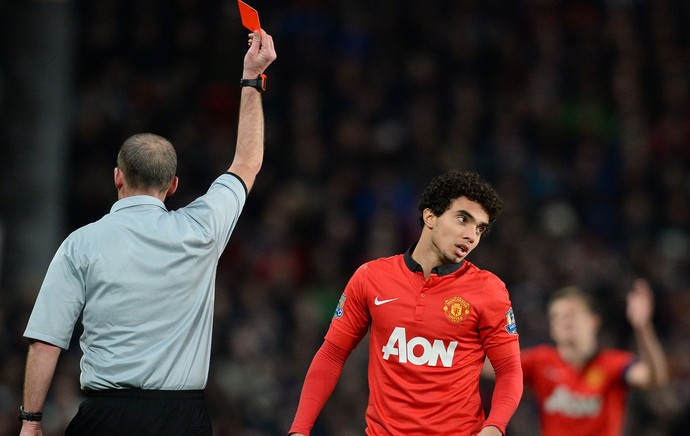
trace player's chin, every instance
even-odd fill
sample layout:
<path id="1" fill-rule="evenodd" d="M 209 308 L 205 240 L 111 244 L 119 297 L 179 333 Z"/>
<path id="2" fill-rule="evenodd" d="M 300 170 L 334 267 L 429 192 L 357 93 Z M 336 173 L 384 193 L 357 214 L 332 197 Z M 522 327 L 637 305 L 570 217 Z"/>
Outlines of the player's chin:
<path id="1" fill-rule="evenodd" d="M 453 255 L 449 256 L 448 255 L 448 259 L 449 263 L 456 264 L 460 263 L 464 260 L 467 255 L 467 253 L 463 253 L 461 254 L 457 253 L 453 253 Z"/>
<path id="2" fill-rule="evenodd" d="M 462 262 L 469 253 L 469 250 L 465 250 L 461 248 L 456 248 L 453 253 L 454 259 L 455 257 L 454 263 L 458 263 Z"/>

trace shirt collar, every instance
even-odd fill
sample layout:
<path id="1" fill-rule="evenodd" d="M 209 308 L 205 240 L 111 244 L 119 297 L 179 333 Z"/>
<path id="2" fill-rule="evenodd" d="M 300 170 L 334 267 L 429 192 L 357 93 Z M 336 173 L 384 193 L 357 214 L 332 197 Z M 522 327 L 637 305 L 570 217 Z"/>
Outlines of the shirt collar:
<path id="1" fill-rule="evenodd" d="M 136 206 L 144 206 L 146 205 L 159 207 L 164 210 L 167 211 L 165 204 L 159 199 L 155 197 L 147 195 L 137 195 L 123 198 L 114 203 L 111 209 L 111 213 L 116 212 L 123 209 Z"/>
<path id="2" fill-rule="evenodd" d="M 440 276 L 451 274 L 459 270 L 464 264 L 464 260 L 459 263 L 455 264 L 444 264 L 437 266 L 432 269 L 431 273 Z M 412 258 L 412 253 L 417 244 L 415 243 L 405 252 L 404 256 L 404 260 L 406 265 L 411 272 L 423 272 L 422 266 Z"/>

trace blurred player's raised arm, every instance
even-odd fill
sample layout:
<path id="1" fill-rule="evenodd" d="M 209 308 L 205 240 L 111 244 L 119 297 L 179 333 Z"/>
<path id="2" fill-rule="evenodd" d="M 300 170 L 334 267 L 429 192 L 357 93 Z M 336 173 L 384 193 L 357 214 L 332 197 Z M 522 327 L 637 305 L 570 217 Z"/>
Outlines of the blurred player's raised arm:
<path id="1" fill-rule="evenodd" d="M 638 388 L 647 389 L 665 386 L 669 380 L 668 365 L 666 355 L 655 331 L 652 318 L 654 306 L 653 292 L 647 280 L 639 278 L 635 281 L 627 297 L 627 317 L 634 331 L 639 358 L 637 362 L 632 365 L 626 373 L 626 381 L 630 385 Z"/>

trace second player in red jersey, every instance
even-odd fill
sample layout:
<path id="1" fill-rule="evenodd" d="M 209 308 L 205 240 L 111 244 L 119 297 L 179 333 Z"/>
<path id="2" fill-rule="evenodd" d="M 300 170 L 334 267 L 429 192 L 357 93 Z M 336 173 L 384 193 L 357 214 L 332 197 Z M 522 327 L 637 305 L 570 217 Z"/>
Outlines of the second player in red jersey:
<path id="1" fill-rule="evenodd" d="M 434 179 L 424 192 L 419 204 L 422 232 L 418 242 L 405 253 L 364 263 L 353 275 L 341 297 L 323 344 L 317 353 L 307 374 L 290 434 L 305 435 L 309 433 L 321 409 L 334 388 L 346 359 L 365 335 L 369 332 L 369 400 L 366 412 L 366 435 L 501 435 L 516 408 L 522 393 L 522 370 L 520 365 L 518 337 L 509 295 L 503 282 L 492 273 L 480 269 L 464 259 L 476 246 L 500 211 L 501 203 L 495 191 L 475 174 L 452 171 Z M 487 355 L 496 370 L 496 381 L 490 415 L 485 419 L 479 392 L 479 375 Z"/>
<path id="2" fill-rule="evenodd" d="M 582 368 L 573 367 L 564 361 L 554 346 L 542 345 L 523 352 L 522 358 L 525 383 L 531 386 L 538 399 L 541 417 L 542 435 L 621 435 L 626 403 L 627 387 L 623 374 L 633 361 L 634 357 L 631 352 L 616 350 L 601 350 Z"/>
<path id="3" fill-rule="evenodd" d="M 627 394 L 630 387 L 643 389 L 660 386 L 668 382 L 668 372 L 665 355 L 652 326 L 651 319 L 653 306 L 651 291 L 646 281 L 637 279 L 628 297 L 627 315 L 635 333 L 640 360 L 630 351 L 598 348 L 597 334 L 601 321 L 589 296 L 574 287 L 565 288 L 555 293 L 549 304 L 549 317 L 551 334 L 555 345 L 542 345 L 523 350 L 522 357 L 525 384 L 531 388 L 539 406 L 541 436 L 618 436 L 623 434 Z"/>

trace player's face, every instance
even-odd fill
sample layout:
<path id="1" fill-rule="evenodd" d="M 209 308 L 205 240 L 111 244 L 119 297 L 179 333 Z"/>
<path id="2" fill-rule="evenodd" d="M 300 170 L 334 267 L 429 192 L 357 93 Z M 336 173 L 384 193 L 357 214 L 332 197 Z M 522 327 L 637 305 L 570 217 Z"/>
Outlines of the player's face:
<path id="1" fill-rule="evenodd" d="M 443 264 L 461 262 L 478 244 L 482 235 L 488 227 L 489 217 L 480 204 L 464 197 L 460 197 L 452 202 L 449 208 L 441 216 L 431 218 L 433 222 L 431 237 L 433 248 Z"/>
<path id="2" fill-rule="evenodd" d="M 552 302 L 549 312 L 550 331 L 553 340 L 558 344 L 577 342 L 584 340 L 591 340 L 596 336 L 599 324 L 598 316 L 592 313 L 581 299 L 574 297 L 565 297 Z"/>

